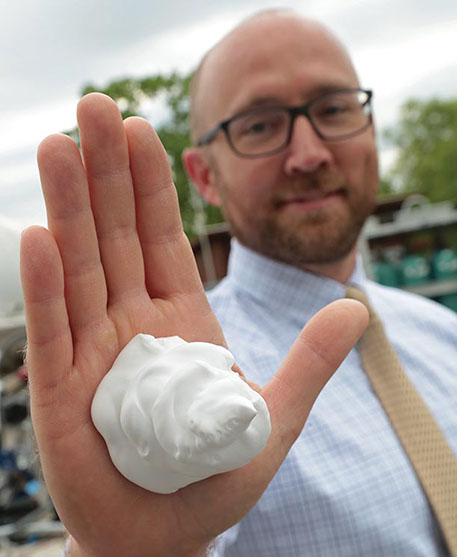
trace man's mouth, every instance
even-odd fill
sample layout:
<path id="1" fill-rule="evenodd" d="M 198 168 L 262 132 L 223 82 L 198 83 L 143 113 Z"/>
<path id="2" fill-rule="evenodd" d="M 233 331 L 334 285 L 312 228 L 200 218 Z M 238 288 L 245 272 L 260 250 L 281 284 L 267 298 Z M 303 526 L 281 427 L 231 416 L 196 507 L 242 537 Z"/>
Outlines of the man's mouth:
<path id="1" fill-rule="evenodd" d="M 286 195 L 278 201 L 277 205 L 280 209 L 293 210 L 313 210 L 325 207 L 334 201 L 340 198 L 344 195 L 344 190 L 341 188 L 328 191 L 316 188 L 315 189 L 307 190 L 302 192 Z"/>

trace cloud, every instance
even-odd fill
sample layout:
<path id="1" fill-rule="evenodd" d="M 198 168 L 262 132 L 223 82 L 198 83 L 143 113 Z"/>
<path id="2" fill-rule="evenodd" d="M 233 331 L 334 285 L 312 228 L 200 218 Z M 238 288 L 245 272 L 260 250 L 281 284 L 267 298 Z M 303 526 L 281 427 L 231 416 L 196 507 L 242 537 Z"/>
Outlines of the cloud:
<path id="1" fill-rule="evenodd" d="M 46 219 L 44 203 L 37 174 L 35 177 L 24 180 L 19 180 L 14 183 L 14 187 L 0 189 L 0 204 L 2 208 L 0 215 L 0 222 L 5 218 L 16 223 L 17 227 L 22 229 L 31 224 L 37 224 L 46 225 Z"/>
<path id="2" fill-rule="evenodd" d="M 388 47 L 391 42 L 397 43 L 402 39 L 416 35 L 420 35 L 427 29 L 437 24 L 445 24 L 453 20 L 457 22 L 457 2 L 453 0 L 401 0 L 367 0 L 363 1 L 359 0 L 351 5 L 349 9 L 340 9 L 333 15 L 329 13 L 329 23 L 339 31 L 344 41 L 356 47 L 379 44 Z"/>
<path id="3" fill-rule="evenodd" d="M 86 80 L 106 79 L 120 71 L 116 60 L 127 50 L 149 37 L 159 38 L 173 29 L 190 26 L 221 12 L 221 4 L 198 0 L 189 1 L 181 0 L 165 3 L 152 0 L 135 0 L 127 4 L 122 0 L 81 0 L 74 2 L 51 0 L 41 0 L 38 5 L 35 0 L 23 0 L 19 2 L 11 2 L 6 5 L 0 37 L 0 50 L 9 54 L 3 57 L 0 73 L 0 104 L 15 109 L 21 109 L 25 102 L 38 104 L 75 94 Z M 231 0 L 227 5 L 231 11 L 257 3 L 244 0 Z M 123 70 L 128 71 L 128 65 Z"/>

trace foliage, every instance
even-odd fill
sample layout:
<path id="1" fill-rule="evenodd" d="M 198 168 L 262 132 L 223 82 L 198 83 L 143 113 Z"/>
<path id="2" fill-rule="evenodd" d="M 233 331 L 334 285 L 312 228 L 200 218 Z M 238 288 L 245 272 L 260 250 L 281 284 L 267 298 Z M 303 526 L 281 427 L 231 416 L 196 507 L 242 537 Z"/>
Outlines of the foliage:
<path id="1" fill-rule="evenodd" d="M 198 223 L 202 220 L 199 216 L 200 212 L 204 211 L 203 221 L 209 224 L 223 220 L 219 209 L 209 206 L 205 206 L 199 199 L 187 177 L 181 157 L 183 150 L 190 145 L 189 112 L 189 89 L 191 74 L 183 76 L 177 73 L 172 73 L 168 75 L 157 75 L 139 79 L 127 78 L 111 82 L 104 89 L 88 83 L 83 89 L 81 95 L 93 92 L 101 92 L 111 97 L 117 103 L 123 118 L 135 115 L 142 116 L 142 110 L 148 100 L 163 99 L 164 107 L 164 123 L 157 125 L 156 130 L 169 155 L 179 199 L 181 213 L 185 231 L 192 241 L 198 233 Z M 79 143 L 78 130 L 74 129 L 65 133 L 72 137 Z"/>
<path id="2" fill-rule="evenodd" d="M 457 99 L 451 100 L 444 100 L 434 99 L 426 101 L 411 99 L 402 106 L 399 123 L 385 133 L 385 138 L 398 148 L 398 154 L 396 160 L 387 177 L 392 183 L 396 192 L 418 192 L 424 194 L 433 202 L 456 199 L 457 195 Z"/>
<path id="3" fill-rule="evenodd" d="M 382 200 L 383 199 L 391 197 L 395 194 L 394 190 L 390 181 L 383 177 L 381 177 L 379 185 L 378 194 L 378 199 Z"/>

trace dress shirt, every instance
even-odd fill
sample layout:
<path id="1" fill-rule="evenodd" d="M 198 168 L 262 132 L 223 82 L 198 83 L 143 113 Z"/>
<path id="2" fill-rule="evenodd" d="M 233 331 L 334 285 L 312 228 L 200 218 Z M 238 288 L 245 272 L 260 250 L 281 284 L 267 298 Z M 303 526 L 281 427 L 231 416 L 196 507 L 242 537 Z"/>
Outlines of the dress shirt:
<path id="1" fill-rule="evenodd" d="M 243 520 L 218 538 L 214 552 L 217 557 L 358 557 L 442 557 L 447 555 L 441 534 L 418 480 L 363 370 L 358 352 L 354 348 L 322 391 L 313 408 L 303 431 L 259 502 Z M 330 279 L 303 271 L 259 255 L 233 241 L 227 277 L 209 293 L 210 302 L 222 327 L 229 346 L 245 376 L 263 386 L 277 370 L 304 324 L 320 309 L 329 303 L 345 296 L 345 285 Z M 429 407 L 447 438 L 453 451 L 457 454 L 457 314 L 431 301 L 400 290 L 383 286 L 366 279 L 360 260 L 350 281 L 366 292 L 373 307 L 383 321 L 388 337 L 396 350 L 407 374 Z"/>

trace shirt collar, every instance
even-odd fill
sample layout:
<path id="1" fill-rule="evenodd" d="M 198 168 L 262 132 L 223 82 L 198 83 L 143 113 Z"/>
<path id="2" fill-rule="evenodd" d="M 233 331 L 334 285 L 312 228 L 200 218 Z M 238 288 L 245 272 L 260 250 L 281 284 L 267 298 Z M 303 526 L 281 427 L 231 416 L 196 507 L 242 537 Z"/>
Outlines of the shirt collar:
<path id="1" fill-rule="evenodd" d="M 247 248 L 239 243 L 236 239 L 232 239 L 231 251 L 228 269 L 228 278 L 238 289 L 243 291 L 256 300 L 264 307 L 270 311 L 279 310 L 286 312 L 291 316 L 296 315 L 301 321 L 305 315 L 308 318 L 329 303 L 345 296 L 345 285 L 332 279 L 306 271 L 264 256 Z M 366 279 L 361 258 L 358 256 L 356 267 L 348 283 L 355 284 L 362 286 Z"/>

